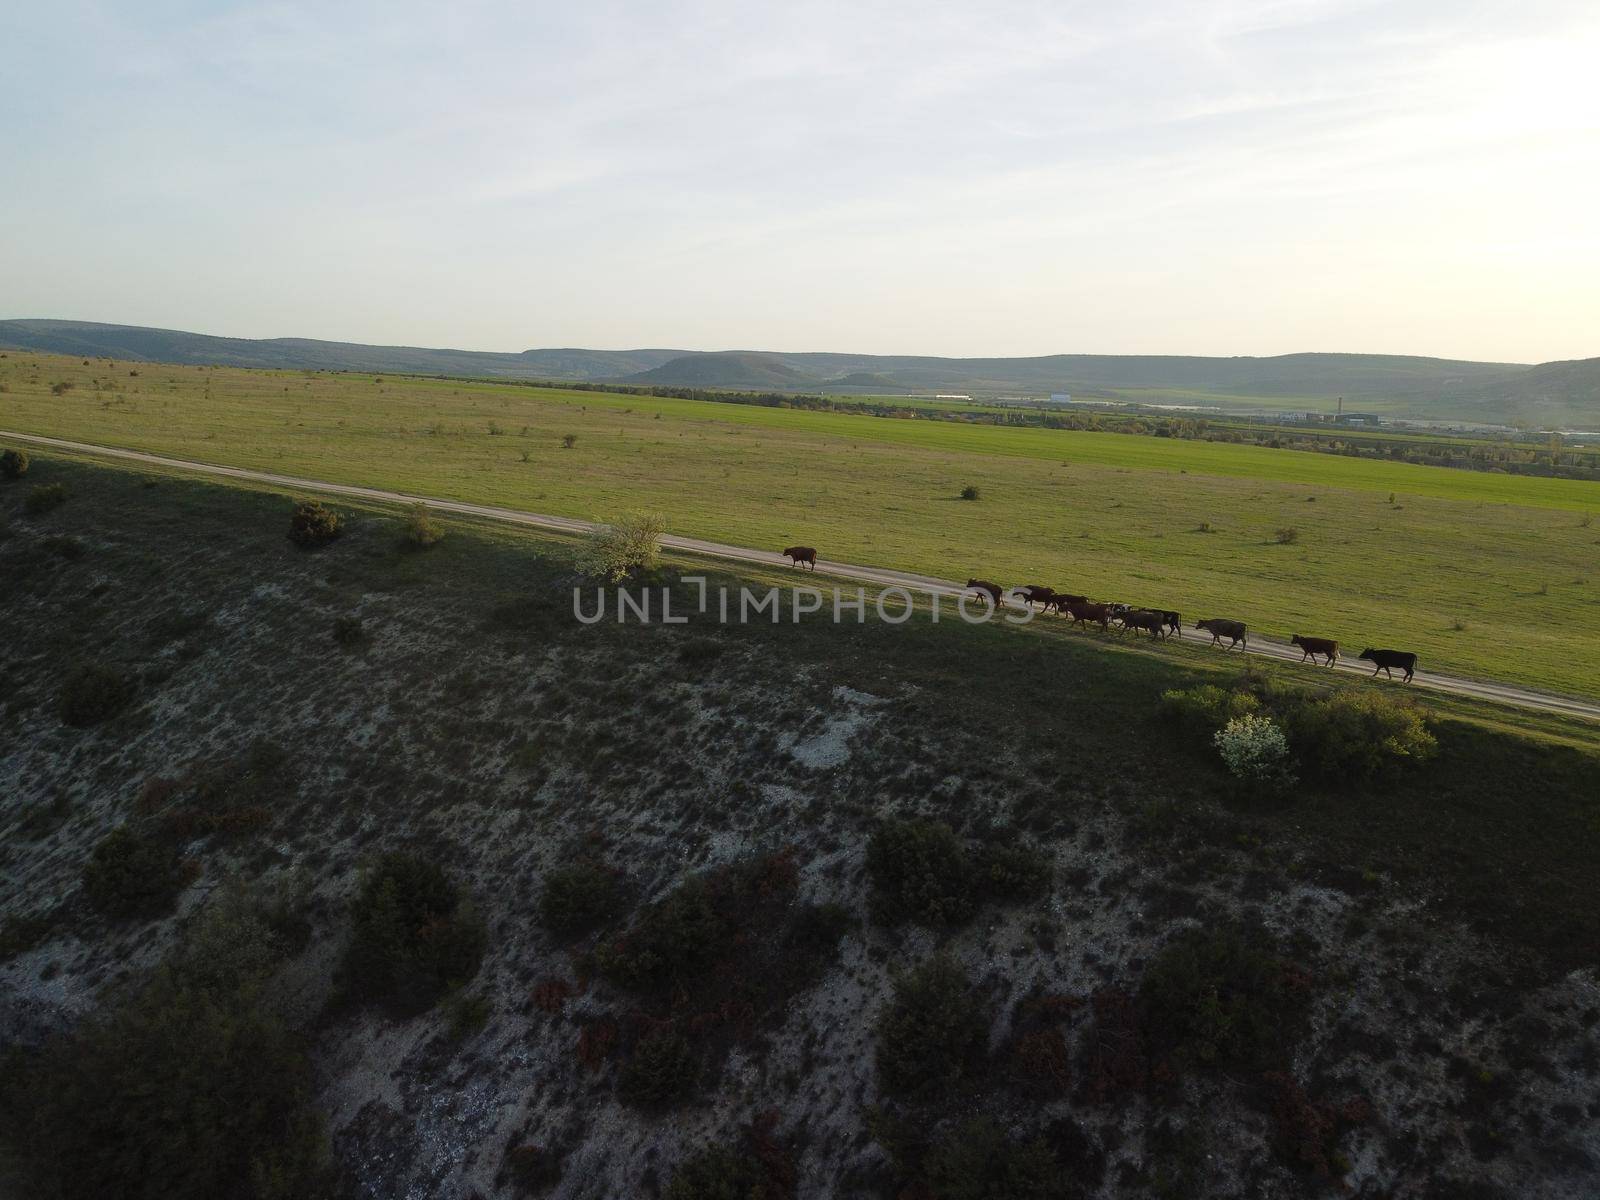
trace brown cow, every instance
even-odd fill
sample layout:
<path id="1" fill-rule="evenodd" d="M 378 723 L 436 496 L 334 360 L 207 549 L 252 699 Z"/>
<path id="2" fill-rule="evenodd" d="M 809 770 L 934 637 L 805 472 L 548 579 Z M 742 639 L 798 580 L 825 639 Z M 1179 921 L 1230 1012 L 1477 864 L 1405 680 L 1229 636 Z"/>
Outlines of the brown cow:
<path id="1" fill-rule="evenodd" d="M 1153 639 L 1162 638 L 1165 625 L 1163 617 L 1160 613 L 1146 610 L 1130 610 L 1120 612 L 1117 618 L 1120 622 L 1124 633 L 1131 629 L 1148 631 Z"/>
<path id="2" fill-rule="evenodd" d="M 1238 648 L 1247 651 L 1246 625 L 1242 622 L 1226 619 L 1207 619 L 1197 621 L 1195 628 L 1205 630 L 1213 636 L 1213 645 L 1217 645 L 1223 637 L 1230 638 L 1229 649 Z"/>
<path id="3" fill-rule="evenodd" d="M 989 595 L 996 608 L 1004 608 L 1003 590 L 997 585 L 989 581 L 972 578 L 968 579 L 966 587 Z"/>
<path id="4" fill-rule="evenodd" d="M 1181 639 L 1182 635 L 1181 616 L 1178 612 L 1166 610 L 1158 610 L 1162 618 L 1163 624 L 1169 635 L 1176 635 Z"/>
<path id="5" fill-rule="evenodd" d="M 1412 681 L 1418 656 L 1412 652 L 1403 652 L 1390 649 L 1374 649 L 1368 648 L 1363 651 L 1359 658 L 1375 663 L 1374 676 L 1381 670 L 1392 680 L 1392 668 L 1397 667 L 1403 670 L 1403 682 Z"/>
<path id="6" fill-rule="evenodd" d="M 1102 630 L 1109 630 L 1109 624 L 1112 613 L 1109 605 L 1102 604 L 1070 604 L 1065 614 L 1076 624 L 1094 623 L 1099 624 Z"/>
<path id="7" fill-rule="evenodd" d="M 1086 596 L 1062 593 L 1056 592 L 1045 609 L 1054 606 L 1062 616 L 1070 616 L 1069 609 L 1075 605 L 1084 605 L 1088 603 Z"/>
<path id="8" fill-rule="evenodd" d="M 1013 594 L 1021 597 L 1030 609 L 1035 601 L 1040 602 L 1043 606 L 1044 611 L 1048 611 L 1055 598 L 1055 593 L 1053 589 L 1040 585 L 1029 585 L 1013 589 Z"/>
<path id="9" fill-rule="evenodd" d="M 806 546 L 792 546 L 783 550 L 781 554 L 792 558 L 792 567 L 796 567 L 803 563 L 809 564 L 810 569 L 814 571 L 816 566 L 817 552 L 815 548 Z"/>
<path id="10" fill-rule="evenodd" d="M 1291 637 L 1291 644 L 1303 649 L 1302 663 L 1309 659 L 1314 660 L 1320 656 L 1326 658 L 1326 665 L 1332 667 L 1339 657 L 1338 644 L 1336 640 L 1304 636 L 1296 634 Z"/>

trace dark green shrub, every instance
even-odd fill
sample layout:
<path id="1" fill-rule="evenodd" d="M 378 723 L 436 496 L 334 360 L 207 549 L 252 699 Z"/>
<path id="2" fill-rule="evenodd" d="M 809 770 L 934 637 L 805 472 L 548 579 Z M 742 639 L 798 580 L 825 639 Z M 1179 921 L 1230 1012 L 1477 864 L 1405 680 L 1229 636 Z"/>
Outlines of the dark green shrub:
<path id="1" fill-rule="evenodd" d="M 18 479 L 27 473 L 30 465 L 30 459 L 26 452 L 18 449 L 8 449 L 0 453 L 0 478 L 10 481 Z"/>
<path id="2" fill-rule="evenodd" d="M 873 887 L 871 902 L 874 918 L 890 925 L 910 920 L 929 925 L 956 925 L 971 916 L 975 906 L 974 874 L 963 844 L 947 824 L 921 820 L 888 820 L 880 824 L 869 839 L 865 861 Z"/>
<path id="3" fill-rule="evenodd" d="M 1261 707 L 1258 699 L 1252 692 L 1226 689 L 1212 685 L 1202 685 L 1193 688 L 1167 690 L 1161 697 L 1160 711 L 1164 723 L 1178 727 L 1191 744 L 1200 745 L 1209 750 L 1212 737 L 1232 720 L 1257 713 Z"/>
<path id="4" fill-rule="evenodd" d="M 992 844 L 983 848 L 978 857 L 979 888 L 986 894 L 1006 901 L 1022 901 L 1035 899 L 1045 894 L 1050 888 L 1051 864 L 1049 857 L 1037 848 L 1026 844 Z"/>
<path id="5" fill-rule="evenodd" d="M 602 865 L 591 861 L 580 861 L 551 871 L 545 878 L 539 901 L 540 922 L 553 932 L 564 937 L 575 936 L 596 928 L 616 916 L 621 908 L 622 892 L 617 874 Z"/>
<path id="6" fill-rule="evenodd" d="M 680 980 L 706 966 L 726 942 L 732 925 L 717 909 L 709 882 L 703 877 L 691 877 L 662 900 L 644 909 L 631 931 L 596 948 L 596 961 L 601 973 L 612 982 L 631 989 L 644 989 Z"/>
<path id="7" fill-rule="evenodd" d="M 1070 1195 L 1053 1151 L 1042 1137 L 1013 1141 L 991 1118 L 979 1118 L 966 1123 L 940 1139 L 923 1160 L 923 1174 L 928 1193 L 937 1200 L 1047 1200 Z"/>
<path id="8" fill-rule="evenodd" d="M 783 1200 L 790 1193 L 778 1189 L 759 1160 L 752 1155 L 721 1147 L 710 1147 L 684 1161 L 674 1174 L 665 1194 L 665 1200 Z"/>
<path id="9" fill-rule="evenodd" d="M 143 837 L 124 827 L 118 827 L 96 845 L 82 871 L 81 882 L 86 899 L 97 912 L 114 917 L 152 916 L 168 911 L 191 876 L 176 851 L 170 847 Z"/>
<path id="10" fill-rule="evenodd" d="M 63 484 L 56 483 L 32 487 L 24 499 L 23 508 L 24 513 L 31 516 L 46 514 L 61 506 L 68 499 L 69 493 Z"/>
<path id="11" fill-rule="evenodd" d="M 417 502 L 407 508 L 404 520 L 403 543 L 410 549 L 419 550 L 431 547 L 443 539 L 445 532 L 444 526 L 431 512 L 425 504 Z"/>
<path id="12" fill-rule="evenodd" d="M 87 664 L 74 669 L 64 681 L 58 697 L 58 715 L 64 723 L 78 727 L 89 726 L 110 717 L 127 705 L 134 696 L 133 683 L 109 666 Z"/>
<path id="13" fill-rule="evenodd" d="M 511 1186 L 513 1195 L 528 1196 L 540 1194 L 555 1186 L 561 1179 L 561 1155 L 543 1146 L 529 1143 L 506 1147 L 496 1182 L 508 1182 Z"/>
<path id="14" fill-rule="evenodd" d="M 349 997 L 384 1001 L 403 1013 L 429 1009 L 444 993 L 469 981 L 477 971 L 486 943 L 485 929 L 474 910 L 439 866 L 417 855 L 393 852 L 379 860 L 365 876 L 353 908 L 353 934 L 339 972 L 340 985 Z"/>
<path id="15" fill-rule="evenodd" d="M 239 907 L 224 905 L 206 913 L 148 984 L 35 1051 L 15 1054 L 0 1075 L 0 1137 L 9 1153 L 7 1180 L 18 1194 L 45 1197 L 121 1197 L 136 1200 L 277 1200 L 327 1194 L 326 1141 L 313 1101 L 313 1075 L 298 1042 L 258 1001 L 261 984 L 281 959 L 282 949 L 267 926 Z"/>
<path id="16" fill-rule="evenodd" d="M 52 927 L 52 919 L 48 916 L 36 914 L 26 915 L 12 913 L 0 921 L 0 963 L 32 950 L 48 936 Z"/>
<path id="17" fill-rule="evenodd" d="M 1427 761 L 1437 752 L 1437 742 L 1428 729 L 1424 713 L 1411 702 L 1368 689 L 1343 689 L 1321 697 L 1301 696 L 1285 703 L 1281 720 L 1292 747 L 1306 772 L 1331 780 L 1366 783 L 1403 767 Z"/>
<path id="18" fill-rule="evenodd" d="M 940 954 L 895 979 L 893 997 L 879 1017 L 876 1063 L 882 1090 L 911 1099 L 933 1099 L 968 1082 L 979 1068 L 987 1037 L 987 1024 L 971 981 L 954 961 Z"/>
<path id="19" fill-rule="evenodd" d="M 341 516 L 318 501 L 304 500 L 296 503 L 292 516 L 288 537 L 297 545 L 303 548 L 313 548 L 327 544 L 341 535 L 343 522 Z"/>
<path id="20" fill-rule="evenodd" d="M 1273 952 L 1260 933 L 1224 928 L 1210 931 L 1195 929 L 1181 934 L 1159 952 L 1146 969 L 1137 997 L 1137 1010 L 1152 1060 L 1178 1067 L 1207 1067 L 1266 1070 L 1287 1061 L 1304 1020 L 1309 1000 L 1309 979 Z"/>
<path id="21" fill-rule="evenodd" d="M 975 486 L 970 485 L 963 487 L 960 493 L 960 499 L 966 501 L 976 501 L 980 499 L 980 490 Z"/>
<path id="22" fill-rule="evenodd" d="M 346 615 L 336 618 L 333 627 L 333 639 L 340 647 L 352 648 L 361 644 L 366 636 L 362 622 L 355 616 Z"/>
<path id="23" fill-rule="evenodd" d="M 618 1078 L 619 1094 L 630 1103 L 643 1106 L 664 1106 L 688 1098 L 696 1088 L 700 1072 L 699 1061 L 685 1038 L 669 1029 L 646 1035 L 636 1043 Z"/>

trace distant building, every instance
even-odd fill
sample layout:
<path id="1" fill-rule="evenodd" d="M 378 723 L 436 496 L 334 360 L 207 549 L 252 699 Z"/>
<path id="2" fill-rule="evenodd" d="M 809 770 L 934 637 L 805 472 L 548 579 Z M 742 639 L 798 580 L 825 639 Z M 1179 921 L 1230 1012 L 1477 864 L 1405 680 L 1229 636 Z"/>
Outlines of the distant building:
<path id="1" fill-rule="evenodd" d="M 970 402 L 971 396 L 967 394 L 936 394 L 935 400 L 955 401 Z"/>
<path id="2" fill-rule="evenodd" d="M 1049 398 L 1049 402 L 1057 404 L 1066 404 L 1071 402 L 1071 396 L 1067 393 L 1052 393 Z"/>

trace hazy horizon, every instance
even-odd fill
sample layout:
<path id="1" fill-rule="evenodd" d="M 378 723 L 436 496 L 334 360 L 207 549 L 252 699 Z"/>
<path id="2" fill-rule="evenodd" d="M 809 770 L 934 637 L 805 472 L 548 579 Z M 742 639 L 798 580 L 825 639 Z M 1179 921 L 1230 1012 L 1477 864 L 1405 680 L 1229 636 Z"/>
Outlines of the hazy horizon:
<path id="1" fill-rule="evenodd" d="M 505 352 L 544 347 L 738 349 L 984 358 L 1072 353 L 1270 356 L 1297 352 L 1397 354 L 1526 363 L 1600 355 L 1600 92 L 1586 74 L 1600 51 L 1600 10 L 1571 1 L 1380 4 L 1367 0 L 1242 0 L 1203 8 L 1167 0 L 1122 13 L 1087 5 L 889 6 L 806 5 L 773 12 L 722 4 L 436 7 L 402 4 L 327 12 L 307 3 L 223 4 L 196 0 L 130 12 L 78 2 L 12 13 L 12 62 L 0 85 L 10 124 L 0 216 L 15 234 L 0 244 L 4 307 L 17 317 L 91 320 L 251 338 L 284 337 Z"/>

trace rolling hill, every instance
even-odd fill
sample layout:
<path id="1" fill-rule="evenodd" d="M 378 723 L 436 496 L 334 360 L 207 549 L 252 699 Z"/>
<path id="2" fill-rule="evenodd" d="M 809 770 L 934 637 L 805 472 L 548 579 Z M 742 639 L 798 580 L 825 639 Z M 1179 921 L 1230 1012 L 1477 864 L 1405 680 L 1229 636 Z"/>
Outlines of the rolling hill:
<path id="1" fill-rule="evenodd" d="M 145 361 L 269 368 L 340 370 L 549 381 L 798 392 L 1032 394 L 1066 391 L 1079 396 L 1237 404 L 1328 406 L 1334 397 L 1344 397 L 1348 405 L 1417 418 L 1600 429 L 1600 358 L 1531 365 L 1392 355 L 1301 353 L 1266 357 L 1144 356 L 1068 354 L 1020 358 L 953 358 L 817 352 L 545 349 L 505 353 L 349 343 L 296 338 L 242 339 L 133 326 L 54 320 L 0 320 L 0 348 Z"/>

